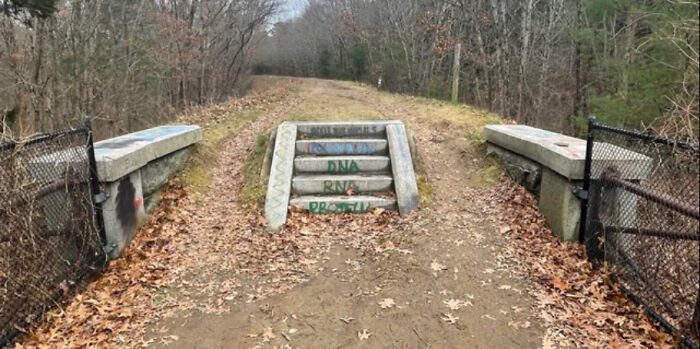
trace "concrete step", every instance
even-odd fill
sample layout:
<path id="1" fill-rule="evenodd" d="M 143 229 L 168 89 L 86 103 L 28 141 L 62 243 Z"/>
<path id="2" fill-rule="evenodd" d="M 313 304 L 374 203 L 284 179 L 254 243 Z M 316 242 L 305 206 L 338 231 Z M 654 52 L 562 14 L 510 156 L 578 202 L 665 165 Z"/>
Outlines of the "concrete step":
<path id="1" fill-rule="evenodd" d="M 360 138 L 386 138 L 385 128 L 389 125 L 400 124 L 400 122 L 393 120 L 378 120 L 374 121 L 354 121 L 332 122 L 298 122 L 294 123 L 297 127 L 300 136 L 307 136 L 313 138 L 343 138 L 347 137 Z"/>
<path id="2" fill-rule="evenodd" d="M 347 212 L 356 213 L 365 213 L 375 208 L 382 208 L 388 210 L 396 210 L 396 200 L 391 198 L 385 198 L 370 196 L 303 196 L 291 200 L 289 204 L 293 205 L 300 206 L 314 214 L 341 213 Z"/>
<path id="3" fill-rule="evenodd" d="M 319 139 L 317 140 L 300 140 L 296 142 L 296 155 L 303 155 L 336 156 L 339 155 L 382 155 L 387 154 L 387 140 L 383 139 Z"/>
<path id="4" fill-rule="evenodd" d="M 319 173 L 346 174 L 362 172 L 370 172 L 391 171 L 389 156 L 333 156 L 315 157 L 311 156 L 309 157 L 298 157 L 294 160 L 295 170 L 300 173 Z"/>
<path id="5" fill-rule="evenodd" d="M 392 189 L 393 177 L 386 175 L 370 175 L 366 176 L 360 175 L 297 175 L 292 180 L 292 187 L 295 192 L 300 195 L 311 194 L 346 194 L 349 189 L 354 188 L 354 193 L 359 193 L 389 191 Z"/>

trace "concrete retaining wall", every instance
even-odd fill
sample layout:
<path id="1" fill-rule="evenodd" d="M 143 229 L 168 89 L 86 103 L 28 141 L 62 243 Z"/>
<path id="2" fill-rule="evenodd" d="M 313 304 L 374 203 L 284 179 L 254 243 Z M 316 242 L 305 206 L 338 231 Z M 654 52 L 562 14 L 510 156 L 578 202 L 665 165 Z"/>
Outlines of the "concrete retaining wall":
<path id="1" fill-rule="evenodd" d="M 98 176 L 102 190 L 107 196 L 107 200 L 101 205 L 110 258 L 117 258 L 133 238 L 139 226 L 145 221 L 146 215 L 156 207 L 160 193 L 170 177 L 183 169 L 196 143 L 202 139 L 202 129 L 197 126 L 162 126 L 105 140 L 95 143 L 95 153 Z"/>
<path id="2" fill-rule="evenodd" d="M 487 141 L 487 153 L 500 159 L 504 166 L 505 171 L 509 176 L 535 194 L 539 196 L 539 210 L 545 217 L 552 231 L 562 239 L 568 241 L 578 241 L 580 221 L 581 202 L 573 193 L 574 189 L 581 187 L 584 176 L 584 165 L 586 157 L 586 141 L 556 133 L 523 125 L 487 125 L 483 133 Z M 644 155 L 629 151 L 608 143 L 594 143 L 593 162 L 607 164 L 607 166 L 594 166 L 594 168 L 603 168 L 613 165 L 629 176 L 624 179 L 636 181 L 646 178 L 653 166 L 650 159 Z M 590 178 L 597 179 L 601 173 L 592 173 Z M 613 146 L 616 151 L 602 151 Z M 636 211 L 636 206 L 627 208 Z M 615 157 L 610 159 L 612 153 Z"/>

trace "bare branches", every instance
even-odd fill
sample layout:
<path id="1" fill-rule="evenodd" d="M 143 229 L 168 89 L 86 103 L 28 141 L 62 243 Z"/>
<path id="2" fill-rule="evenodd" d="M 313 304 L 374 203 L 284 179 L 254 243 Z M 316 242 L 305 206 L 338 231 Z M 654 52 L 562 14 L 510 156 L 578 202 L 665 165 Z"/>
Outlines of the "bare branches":
<path id="1" fill-rule="evenodd" d="M 33 18 L 29 27 L 0 13 L 0 86 L 13 86 L 0 89 L 0 117 L 16 107 L 20 94 L 27 96 L 26 118 L 32 132 L 48 131 L 55 128 L 63 128 L 86 114 L 96 117 L 95 127 L 99 138 L 142 129 L 169 120 L 180 108 L 216 101 L 238 93 L 245 76 L 253 38 L 260 33 L 279 7 L 279 0 L 256 0 L 240 1 L 218 0 L 137 0 L 133 1 L 78 0 L 57 2 L 54 16 Z"/>

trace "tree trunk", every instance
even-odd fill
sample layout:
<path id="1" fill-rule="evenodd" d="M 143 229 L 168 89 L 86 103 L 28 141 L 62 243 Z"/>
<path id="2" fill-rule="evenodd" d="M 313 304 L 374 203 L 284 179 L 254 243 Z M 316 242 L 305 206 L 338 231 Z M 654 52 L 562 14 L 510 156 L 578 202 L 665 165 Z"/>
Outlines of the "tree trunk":
<path id="1" fill-rule="evenodd" d="M 534 3 L 534 0 L 527 0 L 525 11 L 523 11 L 523 15 L 521 23 L 521 33 L 522 39 L 519 70 L 518 91 L 518 108 L 517 117 L 520 122 L 524 122 L 523 111 L 523 86 L 525 82 L 526 68 L 528 60 L 529 41 L 531 34 L 532 11 Z"/>

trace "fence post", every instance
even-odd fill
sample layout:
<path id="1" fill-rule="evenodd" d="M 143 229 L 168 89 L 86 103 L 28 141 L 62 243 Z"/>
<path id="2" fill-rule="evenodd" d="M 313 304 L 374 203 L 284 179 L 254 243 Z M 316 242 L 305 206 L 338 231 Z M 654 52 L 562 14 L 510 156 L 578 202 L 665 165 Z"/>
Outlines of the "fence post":
<path id="1" fill-rule="evenodd" d="M 457 43 L 455 46 L 452 76 L 453 81 L 452 82 L 452 90 L 451 99 L 452 103 L 458 103 L 458 98 L 460 73 L 461 47 L 461 43 Z"/>
<path id="2" fill-rule="evenodd" d="M 586 230 L 589 198 L 591 170 L 592 164 L 592 156 L 594 140 L 593 130 L 596 123 L 593 116 L 588 119 L 588 127 L 586 141 L 587 139 L 586 152 L 586 156 L 584 164 L 583 196 L 580 197 L 582 201 L 581 206 L 580 227 L 579 234 L 579 242 L 584 244 Z"/>
<path id="3" fill-rule="evenodd" d="M 101 192 L 99 185 L 99 181 L 94 148 L 93 133 L 91 127 L 91 121 L 89 116 L 84 116 L 84 127 L 87 133 L 87 149 L 89 161 L 90 173 L 90 180 L 93 206 L 95 211 L 95 222 L 102 245 L 105 246 L 107 243 L 102 212 L 101 203 L 104 202 L 104 193 Z"/>

